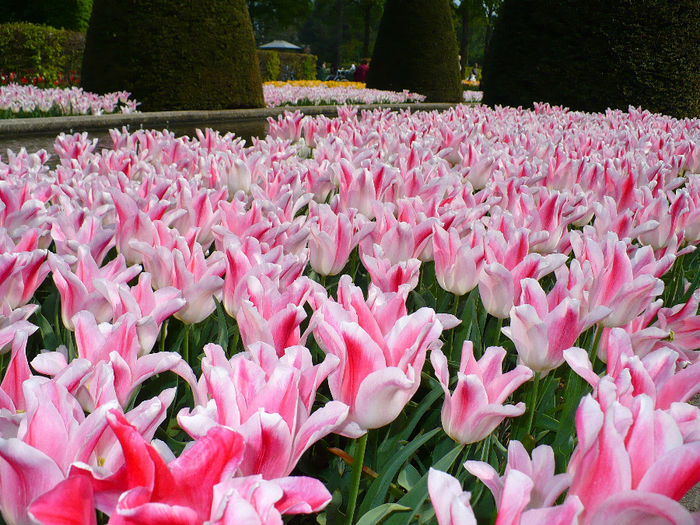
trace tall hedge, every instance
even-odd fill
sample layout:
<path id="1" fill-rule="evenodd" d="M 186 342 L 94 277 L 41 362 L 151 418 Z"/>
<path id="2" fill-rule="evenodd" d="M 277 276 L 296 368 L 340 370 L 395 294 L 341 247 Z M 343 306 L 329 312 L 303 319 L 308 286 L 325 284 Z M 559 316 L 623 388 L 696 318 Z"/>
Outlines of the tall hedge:
<path id="1" fill-rule="evenodd" d="M 453 26 L 449 0 L 387 0 L 376 40 L 367 82 L 367 87 L 400 91 L 406 89 L 425 95 L 428 102 L 457 102 L 461 100 L 462 94 L 460 78 L 457 41 Z"/>
<path id="2" fill-rule="evenodd" d="M 263 81 L 281 80 L 292 73 L 295 80 L 312 80 L 316 79 L 316 69 L 317 57 L 311 54 L 288 52 L 283 52 L 271 50 L 257 50 L 257 56 Z"/>
<path id="3" fill-rule="evenodd" d="M 88 26 L 93 0 L 0 0 L 0 23 L 17 22 L 28 22 L 49 25 L 53 27 L 85 32 Z"/>
<path id="4" fill-rule="evenodd" d="M 505 0 L 499 15 L 484 65 L 482 83 L 485 103 L 527 107 L 537 100 L 585 111 L 604 111 L 607 107 L 625 109 L 630 105 L 678 117 L 700 117 L 700 48 L 698 37 L 700 33 L 700 1 L 691 0 Z"/>
<path id="5" fill-rule="evenodd" d="M 76 71 L 80 69 L 84 44 L 84 35 L 74 31 L 62 30 L 47 26 L 21 22 L 17 23 L 0 24 L 0 70 L 6 73 L 15 72 L 21 75 L 31 70 L 43 76 L 49 80 L 55 80 L 61 74 L 69 78 L 72 71 Z"/>
<path id="6" fill-rule="evenodd" d="M 256 57 L 252 27 L 245 0 L 95 0 L 87 36 L 82 73 L 82 86 L 87 90 L 102 93 L 118 90 L 129 90 L 135 99 L 142 103 L 141 109 L 146 111 L 239 108 L 264 106 L 260 73 Z"/>

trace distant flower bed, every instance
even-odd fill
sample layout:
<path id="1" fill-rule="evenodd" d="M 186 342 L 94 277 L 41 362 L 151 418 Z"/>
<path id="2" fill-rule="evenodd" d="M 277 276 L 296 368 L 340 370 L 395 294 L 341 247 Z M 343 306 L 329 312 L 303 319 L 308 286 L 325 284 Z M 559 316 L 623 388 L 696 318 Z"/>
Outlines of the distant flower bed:
<path id="1" fill-rule="evenodd" d="M 42 89 L 33 85 L 24 85 L 13 83 L 0 86 L 0 118 L 19 118 L 82 115 L 96 115 L 110 113 L 130 113 L 135 111 L 139 103 L 133 100 L 129 100 L 130 93 L 123 91 L 99 95 L 85 91 L 79 87 Z"/>
<path id="2" fill-rule="evenodd" d="M 370 104 L 383 103 L 388 104 L 418 102 L 425 100 L 425 96 L 407 91 L 397 92 L 364 88 L 364 83 L 347 82 L 297 81 L 284 83 L 278 82 L 268 82 L 263 85 L 266 107 L 349 104 Z"/>
<path id="3" fill-rule="evenodd" d="M 463 98 L 465 102 L 481 102 L 481 101 L 483 97 L 483 92 L 481 91 L 471 91 L 465 90 L 463 93 Z"/>

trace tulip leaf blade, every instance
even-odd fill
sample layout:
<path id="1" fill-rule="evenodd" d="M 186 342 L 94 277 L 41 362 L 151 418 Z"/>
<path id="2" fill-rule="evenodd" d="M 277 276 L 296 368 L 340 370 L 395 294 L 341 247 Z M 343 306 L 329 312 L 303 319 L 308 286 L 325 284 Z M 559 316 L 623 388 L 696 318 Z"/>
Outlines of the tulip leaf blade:
<path id="1" fill-rule="evenodd" d="M 406 445 L 395 454 L 393 459 L 382 472 L 380 476 L 375 480 L 367 491 L 363 502 L 359 510 L 359 515 L 364 515 L 372 508 L 380 504 L 384 499 L 392 481 L 404 463 L 409 460 L 414 453 L 423 445 L 440 432 L 443 428 L 436 428 L 425 434 L 419 436 Z"/>
<path id="2" fill-rule="evenodd" d="M 406 507 L 395 503 L 386 503 L 372 509 L 362 516 L 359 521 L 357 521 L 356 525 L 372 525 L 378 523 L 392 513 L 399 511 L 399 512 L 411 510 L 410 507 Z"/>
<path id="3" fill-rule="evenodd" d="M 384 523 L 387 525 L 407 525 L 413 522 L 415 515 L 428 497 L 428 491 L 427 487 L 428 481 L 428 473 L 426 472 L 416 484 L 413 489 L 401 498 L 397 503 L 412 508 L 412 512 L 401 513 L 401 515 L 396 514 L 390 515 Z M 460 443 L 433 465 L 434 469 L 443 471 L 447 471 L 465 448 Z"/>

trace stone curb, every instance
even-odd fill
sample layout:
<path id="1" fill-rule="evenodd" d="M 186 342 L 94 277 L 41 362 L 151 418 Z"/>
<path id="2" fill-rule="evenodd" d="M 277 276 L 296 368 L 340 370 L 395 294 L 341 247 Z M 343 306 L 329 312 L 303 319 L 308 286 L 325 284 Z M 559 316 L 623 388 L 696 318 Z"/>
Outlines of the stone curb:
<path id="1" fill-rule="evenodd" d="M 24 134 L 41 134 L 67 132 L 86 131 L 99 129 L 118 128 L 125 126 L 132 128 L 153 127 L 160 129 L 173 125 L 195 123 L 204 125 L 217 122 L 254 121 L 277 116 L 287 111 L 299 111 L 307 115 L 318 115 L 337 116 L 337 106 L 294 106 L 290 107 L 212 111 L 177 111 L 98 115 L 37 118 L 7 119 L 0 120 L 0 136 L 10 136 Z M 446 103 L 384 104 L 356 105 L 361 109 L 381 109 L 421 111 L 445 110 L 456 105 Z"/>

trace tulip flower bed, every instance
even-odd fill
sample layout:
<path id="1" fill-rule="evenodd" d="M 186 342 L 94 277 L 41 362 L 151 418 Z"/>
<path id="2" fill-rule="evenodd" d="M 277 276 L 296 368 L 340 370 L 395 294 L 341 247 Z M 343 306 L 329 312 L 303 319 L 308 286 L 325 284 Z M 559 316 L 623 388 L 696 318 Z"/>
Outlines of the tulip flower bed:
<path id="1" fill-rule="evenodd" d="M 266 82 L 263 86 L 264 98 L 267 107 L 360 104 L 391 104 L 420 102 L 425 100 L 425 96 L 407 91 L 397 92 L 365 88 L 363 83 L 347 82 L 298 81 L 285 83 L 277 82 Z"/>
<path id="2" fill-rule="evenodd" d="M 187 139 L 167 132 L 112 130 L 113 147 L 99 151 L 87 134 L 59 135 L 54 146 L 60 165 L 47 168 L 48 152 L 10 152 L 0 163 L 0 287 L 0 510 L 6 523 L 170 523 L 255 524 L 290 523 L 477 523 L 497 519 L 499 524 L 693 523 L 693 517 L 677 502 L 700 478 L 700 410 L 687 402 L 700 388 L 697 246 L 700 236 L 700 121 L 681 121 L 636 110 L 589 115 L 537 104 L 534 110 L 458 106 L 442 113 L 370 111 L 341 106 L 337 119 L 288 113 L 270 122 L 269 136 L 251 143 L 207 130 Z"/>
<path id="3" fill-rule="evenodd" d="M 24 85 L 13 83 L 0 86 L 0 119 L 62 116 L 79 115 L 96 115 L 115 112 L 128 113 L 134 112 L 139 103 L 129 99 L 130 94 L 126 92 L 118 92 L 99 95 L 84 91 L 79 87 L 61 88 L 42 88 L 31 85 Z"/>
<path id="4" fill-rule="evenodd" d="M 463 90 L 463 96 L 464 102 L 470 103 L 481 102 L 483 98 L 483 92 L 481 91 Z"/>

